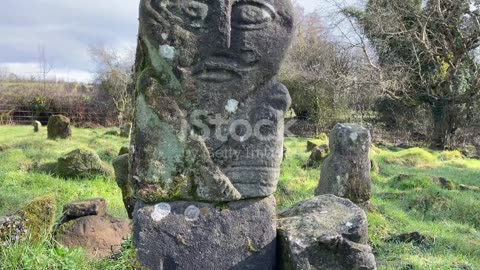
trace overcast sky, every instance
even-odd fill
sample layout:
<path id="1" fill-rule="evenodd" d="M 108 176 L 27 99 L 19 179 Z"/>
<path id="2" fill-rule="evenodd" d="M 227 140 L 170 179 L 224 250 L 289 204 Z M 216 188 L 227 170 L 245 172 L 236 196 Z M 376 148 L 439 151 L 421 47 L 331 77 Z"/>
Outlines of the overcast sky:
<path id="1" fill-rule="evenodd" d="M 130 46 L 135 46 L 138 22 L 138 0 L 1 0 L 0 17 L 0 67 L 22 76 L 38 75 L 38 46 L 45 46 L 47 58 L 54 68 L 51 73 L 67 80 L 78 80 L 85 81 L 91 78 L 92 65 L 88 52 L 89 45 L 100 44 L 117 48 L 124 48 Z M 314 11 L 323 0 L 296 0 L 308 11 Z"/>

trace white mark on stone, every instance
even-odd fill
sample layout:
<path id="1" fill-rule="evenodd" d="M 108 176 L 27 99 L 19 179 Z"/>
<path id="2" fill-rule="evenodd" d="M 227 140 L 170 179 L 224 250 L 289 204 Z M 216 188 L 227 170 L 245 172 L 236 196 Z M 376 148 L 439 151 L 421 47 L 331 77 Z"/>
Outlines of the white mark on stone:
<path id="1" fill-rule="evenodd" d="M 137 176 L 133 176 L 133 179 L 137 181 L 137 182 L 141 182 L 141 179 Z"/>
<path id="2" fill-rule="evenodd" d="M 293 241 L 294 245 L 293 249 L 294 249 L 293 251 L 295 254 L 299 254 L 303 252 L 307 247 L 308 246 L 299 239 L 297 239 Z"/>
<path id="3" fill-rule="evenodd" d="M 238 101 L 234 99 L 230 99 L 229 101 L 228 99 L 227 106 L 226 104 L 225 108 L 227 111 L 227 112 L 231 113 L 235 113 L 238 109 L 239 102 Z"/>
<path id="4" fill-rule="evenodd" d="M 200 209 L 194 205 L 190 205 L 184 212 L 185 218 L 187 221 L 195 221 L 199 219 L 200 213 Z"/>
<path id="5" fill-rule="evenodd" d="M 132 143 L 130 146 L 130 149 L 131 155 L 135 154 L 135 147 Z"/>
<path id="6" fill-rule="evenodd" d="M 151 215 L 151 217 L 154 221 L 158 222 L 165 218 L 166 217 L 171 213 L 171 206 L 167 203 L 161 203 L 154 206 L 154 210 Z"/>
<path id="7" fill-rule="evenodd" d="M 350 138 L 354 143 L 358 138 L 358 134 L 355 132 L 354 132 L 350 134 Z"/>
<path id="8" fill-rule="evenodd" d="M 348 222 L 344 225 L 349 228 L 353 226 L 354 225 L 350 222 Z"/>
<path id="9" fill-rule="evenodd" d="M 328 214 L 328 211 L 321 211 L 320 214 Z"/>
<path id="10" fill-rule="evenodd" d="M 176 53 L 175 48 L 169 45 L 161 45 L 159 49 L 160 53 L 161 56 L 167 59 L 172 60 L 175 56 Z"/>
<path id="11" fill-rule="evenodd" d="M 271 14 L 265 10 L 262 10 L 262 17 L 265 19 L 271 18 Z"/>
<path id="12" fill-rule="evenodd" d="M 161 36 L 163 40 L 167 40 L 169 36 L 167 33 L 162 33 Z"/>

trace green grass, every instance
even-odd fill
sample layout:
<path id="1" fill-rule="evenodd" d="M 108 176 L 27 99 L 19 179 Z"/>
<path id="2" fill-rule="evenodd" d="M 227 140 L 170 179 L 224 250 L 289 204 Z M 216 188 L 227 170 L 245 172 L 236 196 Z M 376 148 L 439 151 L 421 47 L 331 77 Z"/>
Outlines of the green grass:
<path id="1" fill-rule="evenodd" d="M 448 152 L 435 152 L 420 148 L 404 149 L 381 149 L 373 146 L 371 155 L 380 167 L 380 172 L 373 175 L 373 192 L 372 201 L 374 210 L 368 214 L 370 243 L 374 250 L 380 269 L 480 269 L 480 193 L 443 190 L 435 181 L 434 177 L 444 177 L 458 184 L 480 186 L 480 161 L 464 159 L 458 151 Z M 284 143 L 288 149 L 286 158 L 282 166 L 282 173 L 277 194 L 280 209 L 284 209 L 299 201 L 312 197 L 319 180 L 320 169 L 302 170 L 301 166 L 307 159 L 309 155 L 306 151 L 307 139 L 287 138 Z M 417 231 L 428 237 L 428 241 L 420 245 L 409 243 L 392 243 L 385 240 L 392 236 L 403 233 L 408 233 Z"/>
<path id="2" fill-rule="evenodd" d="M 117 155 L 120 148 L 129 142 L 125 139 L 104 134 L 108 129 L 73 129 L 73 138 L 66 140 L 47 140 L 46 128 L 39 133 L 34 133 L 32 127 L 18 126 L 8 127 L 0 126 L 0 152 L 0 216 L 13 211 L 20 205 L 39 196 L 49 194 L 54 196 L 57 200 L 59 215 L 62 209 L 62 205 L 72 200 L 96 197 L 102 197 L 107 200 L 109 211 L 113 216 L 125 217 L 126 213 L 124 209 L 120 191 L 117 187 L 114 179 L 108 179 L 100 177 L 82 180 L 66 180 L 43 173 L 37 168 L 43 164 L 55 162 L 60 156 L 80 147 L 87 147 L 96 151 L 104 161 L 110 164 Z"/>
<path id="3" fill-rule="evenodd" d="M 390 149 L 373 147 L 371 155 L 380 168 L 378 174 L 373 174 L 373 210 L 368 213 L 370 243 L 374 250 L 380 269 L 480 269 L 480 193 L 441 189 L 434 178 L 444 177 L 458 184 L 480 186 L 480 161 L 465 159 L 457 152 L 435 152 L 419 148 L 406 149 Z M 35 135 L 30 127 L 0 127 L 0 216 L 18 209 L 24 203 L 38 196 L 50 194 L 56 197 L 59 212 L 64 203 L 81 198 L 103 197 L 107 200 L 110 214 L 120 217 L 126 217 L 119 190 L 113 179 L 98 178 L 81 180 L 65 180 L 35 170 L 39 165 L 55 161 L 60 156 L 79 147 L 88 147 L 96 151 L 106 163 L 110 163 L 122 146 L 127 145 L 127 139 L 102 134 L 108 129 L 74 129 L 72 139 L 64 141 L 46 140 L 46 131 Z M 54 244 L 53 240 L 47 239 L 35 244 L 26 242 L 7 248 L 0 247 L 0 269 L 132 269 L 133 253 L 130 241 L 125 242 L 124 252 L 118 258 L 96 261 L 86 260 L 82 250 L 65 248 Z M 276 195 L 279 209 L 285 209 L 300 201 L 313 197 L 320 175 L 320 169 L 301 169 L 310 154 L 306 152 L 307 139 L 287 138 L 284 143 L 288 149 Z M 387 242 L 388 237 L 415 231 L 427 236 L 427 241 L 420 244 Z"/>

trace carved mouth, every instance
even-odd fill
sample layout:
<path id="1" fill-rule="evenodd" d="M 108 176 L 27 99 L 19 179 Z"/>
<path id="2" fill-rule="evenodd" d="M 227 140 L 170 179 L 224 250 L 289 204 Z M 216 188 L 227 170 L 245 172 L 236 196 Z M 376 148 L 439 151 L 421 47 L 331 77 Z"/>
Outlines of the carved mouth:
<path id="1" fill-rule="evenodd" d="M 211 82 L 221 82 L 232 81 L 230 80 L 241 78 L 240 74 L 232 70 L 221 68 L 206 68 L 195 73 L 194 76 L 201 80 Z"/>
<path id="2" fill-rule="evenodd" d="M 204 81 L 221 83 L 222 82 L 226 82 L 237 79 L 241 79 L 246 73 L 253 69 L 240 64 L 234 60 L 228 59 L 216 59 L 213 61 L 208 61 L 201 64 L 194 69 L 193 75 L 197 78 Z"/>

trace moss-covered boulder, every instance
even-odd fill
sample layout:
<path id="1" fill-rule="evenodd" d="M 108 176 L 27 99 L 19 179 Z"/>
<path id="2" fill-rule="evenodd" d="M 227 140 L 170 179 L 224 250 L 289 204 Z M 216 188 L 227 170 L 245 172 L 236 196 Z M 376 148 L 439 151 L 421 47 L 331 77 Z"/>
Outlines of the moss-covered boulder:
<path id="1" fill-rule="evenodd" d="M 0 218 L 0 243 L 5 245 L 9 243 L 30 239 L 33 241 L 38 241 L 51 234 L 55 220 L 56 204 L 55 198 L 51 196 L 45 196 L 36 199 L 25 205 L 17 212 L 12 215 L 6 217 Z"/>
<path id="2" fill-rule="evenodd" d="M 112 130 L 105 132 L 105 135 L 115 136 L 119 136 L 120 134 L 121 133 L 117 130 Z"/>
<path id="3" fill-rule="evenodd" d="M 319 146 L 318 146 L 313 149 L 309 158 L 305 164 L 303 166 L 304 169 L 309 168 L 315 167 L 319 167 L 323 161 L 327 158 L 330 153 L 330 149 L 328 144 L 324 144 Z"/>
<path id="4" fill-rule="evenodd" d="M 321 133 L 316 139 L 312 139 L 307 141 L 307 152 L 309 152 L 313 150 L 317 147 L 323 145 L 329 145 L 329 141 L 328 137 L 325 133 Z"/>
<path id="5" fill-rule="evenodd" d="M 327 134 L 325 133 L 321 133 L 317 135 L 316 138 L 317 139 L 323 141 L 328 142 L 329 139 Z"/>
<path id="6" fill-rule="evenodd" d="M 54 115 L 49 118 L 49 120 L 47 124 L 47 128 L 48 138 L 51 139 L 65 139 L 69 137 L 71 137 L 72 134 L 70 126 L 70 119 L 62 115 Z"/>
<path id="7" fill-rule="evenodd" d="M 85 148 L 81 148 L 73 151 L 58 159 L 57 168 L 57 174 L 62 177 L 67 178 L 86 178 L 95 176 L 99 175 L 108 176 L 113 176 L 113 170 L 106 164 L 101 160 L 97 153 L 90 149 Z"/>
<path id="8" fill-rule="evenodd" d="M 130 152 L 128 147 L 126 146 L 122 146 L 120 150 L 118 156 L 123 156 L 121 155 L 129 154 L 129 152 Z"/>
<path id="9" fill-rule="evenodd" d="M 35 241 L 40 239 L 44 236 L 48 236 L 52 231 L 53 226 L 55 222 L 56 206 L 56 199 L 52 196 L 45 196 L 36 199 L 22 207 L 21 211 L 23 212 L 26 220 L 26 226 L 29 231 L 32 238 L 31 239 Z"/>

